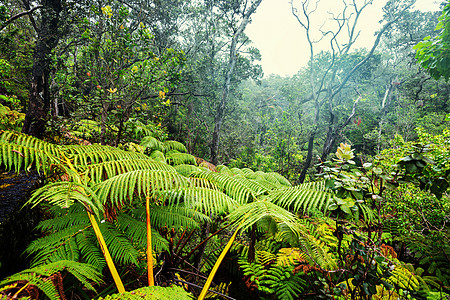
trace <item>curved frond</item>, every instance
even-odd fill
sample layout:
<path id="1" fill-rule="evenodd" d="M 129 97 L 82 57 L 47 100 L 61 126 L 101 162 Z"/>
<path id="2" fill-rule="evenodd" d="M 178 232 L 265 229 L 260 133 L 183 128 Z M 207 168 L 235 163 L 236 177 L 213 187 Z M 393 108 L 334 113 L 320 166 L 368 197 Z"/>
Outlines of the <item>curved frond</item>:
<path id="1" fill-rule="evenodd" d="M 254 224 L 265 218 L 270 217 L 278 223 L 284 223 L 288 225 L 293 231 L 298 231 L 298 227 L 294 225 L 297 219 L 296 216 L 285 209 L 274 204 L 269 201 L 265 200 L 258 200 L 241 206 L 232 212 L 228 217 L 231 222 L 235 224 L 239 224 L 239 227 L 245 230 L 249 228 Z"/>
<path id="2" fill-rule="evenodd" d="M 67 208 L 77 202 L 82 203 L 88 210 L 92 210 L 98 217 L 100 211 L 102 211 L 102 207 L 99 200 L 94 192 L 87 186 L 74 182 L 63 181 L 59 182 L 49 183 L 42 187 L 36 190 L 26 204 L 31 204 L 33 207 L 44 201 L 46 201 L 52 205 L 56 205 L 63 208 Z"/>
<path id="3" fill-rule="evenodd" d="M 256 196 L 253 190 L 247 185 L 245 181 L 219 173 L 206 170 L 202 171 L 196 172 L 191 175 L 191 177 L 198 178 L 204 178 L 216 183 L 218 187 L 224 190 L 225 194 L 234 199 L 238 202 L 242 204 L 256 199 Z"/>
<path id="4" fill-rule="evenodd" d="M 168 154 L 166 155 L 166 159 L 169 164 L 174 165 L 188 164 L 189 165 L 196 165 L 196 161 L 195 157 L 187 153 L 182 153 L 174 152 L 176 153 Z"/>
<path id="5" fill-rule="evenodd" d="M 182 203 L 187 207 L 195 209 L 198 209 L 208 215 L 211 214 L 220 214 L 234 210 L 238 207 L 238 203 L 234 199 L 219 191 L 206 188 L 194 187 L 187 188 L 167 191 L 162 194 L 165 200 L 171 205 Z"/>
<path id="6" fill-rule="evenodd" d="M 145 218 L 145 210 L 144 208 L 140 214 L 144 217 L 142 219 L 138 219 L 128 214 L 123 213 L 119 213 L 116 221 L 116 225 L 132 242 L 137 244 L 141 249 L 145 249 L 147 245 L 147 240 L 146 236 L 147 232 Z M 157 252 L 166 251 L 169 249 L 169 242 L 160 235 L 155 229 L 151 231 L 152 246 L 153 250 Z M 153 212 L 152 210 L 151 215 L 152 228 L 154 226 L 153 219 Z"/>
<path id="7" fill-rule="evenodd" d="M 189 183 L 187 178 L 175 172 L 155 170 L 137 170 L 115 176 L 104 181 L 98 184 L 94 187 L 102 204 L 111 203 L 112 205 L 117 207 L 126 202 L 131 203 L 135 196 L 148 196 L 155 195 L 156 191 L 170 190 L 170 189 L 186 187 Z"/>
<path id="8" fill-rule="evenodd" d="M 134 248 L 132 243 L 120 232 L 114 227 L 114 225 L 108 222 L 104 222 L 99 224 L 100 229 L 103 235 L 109 251 L 114 260 L 126 265 L 131 263 L 137 265 L 138 263 L 139 252 Z"/>
<path id="9" fill-rule="evenodd" d="M 98 145 L 91 145 L 87 146 L 81 145 L 77 145 L 69 148 L 68 149 L 71 154 L 70 158 L 73 158 L 73 163 L 75 166 L 80 165 L 85 165 L 110 161 L 114 160 L 133 159 L 148 159 L 148 156 L 139 152 L 127 151 L 112 147 L 108 146 Z M 88 147 L 93 147 L 91 149 Z"/>
<path id="10" fill-rule="evenodd" d="M 194 165 L 186 164 L 181 164 L 174 166 L 175 170 L 180 174 L 186 177 L 190 177 L 190 176 L 192 173 L 200 170 L 200 168 Z"/>
<path id="11" fill-rule="evenodd" d="M 130 159 L 114 160 L 100 163 L 96 164 L 87 165 L 84 172 L 90 179 L 94 184 L 99 183 L 109 178 L 125 173 L 137 170 L 160 170 L 164 171 L 175 172 L 175 170 L 172 166 L 147 158 L 145 159 Z"/>
<path id="12" fill-rule="evenodd" d="M 156 150 L 154 151 L 150 154 L 150 158 L 154 159 L 155 160 L 163 163 L 167 163 L 166 160 L 166 158 L 163 152 L 159 151 L 160 150 Z"/>
<path id="13" fill-rule="evenodd" d="M 269 175 L 273 177 L 281 184 L 285 186 L 292 186 L 292 185 L 289 181 L 289 180 L 285 178 L 285 177 L 278 173 L 274 172 L 269 172 L 271 173 L 266 173 Z"/>
<path id="14" fill-rule="evenodd" d="M 157 150 L 163 152 L 165 151 L 165 148 L 163 144 L 157 139 L 151 136 L 146 136 L 141 140 L 140 144 L 141 146 L 149 148 L 152 151 Z"/>
<path id="15" fill-rule="evenodd" d="M 163 143 L 164 148 L 166 152 L 173 150 L 183 153 L 187 153 L 188 152 L 184 144 L 181 143 L 177 141 L 172 140 L 168 140 Z"/>
<path id="16" fill-rule="evenodd" d="M 321 181 L 316 183 L 309 183 L 287 188 L 276 190 L 269 193 L 269 195 L 273 202 L 285 208 L 292 209 L 296 213 L 301 211 L 305 213 L 315 210 L 326 211 L 332 195 L 324 190 L 324 185 Z"/>

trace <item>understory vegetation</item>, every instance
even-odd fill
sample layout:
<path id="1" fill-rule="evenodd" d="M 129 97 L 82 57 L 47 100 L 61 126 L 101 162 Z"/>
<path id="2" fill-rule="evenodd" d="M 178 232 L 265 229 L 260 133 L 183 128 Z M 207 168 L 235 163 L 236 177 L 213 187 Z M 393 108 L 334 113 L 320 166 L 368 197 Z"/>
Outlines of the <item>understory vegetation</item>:
<path id="1" fill-rule="evenodd" d="M 317 32 L 311 24 L 324 1 L 290 1 L 293 16 L 307 38 L 309 64 L 292 76 L 263 76 L 258 52 L 244 32 L 263 0 L 171 1 L 79 2 L 52 0 L 32 2 L 0 1 L 0 166 L 3 178 L 21 175 L 34 180 L 28 194 L 12 196 L 27 198 L 0 221 L 0 299 L 404 299 L 450 299 L 450 153 L 449 56 L 450 4 L 443 2 L 439 12 L 423 12 L 413 9 L 413 0 L 386 1 L 381 24 L 371 48 L 354 50 L 359 19 L 372 1 L 343 2 L 343 8 L 329 20 L 331 27 Z M 331 42 L 325 50 L 317 46 L 322 40 Z M 14 184 L 1 184 L 2 191 Z"/>

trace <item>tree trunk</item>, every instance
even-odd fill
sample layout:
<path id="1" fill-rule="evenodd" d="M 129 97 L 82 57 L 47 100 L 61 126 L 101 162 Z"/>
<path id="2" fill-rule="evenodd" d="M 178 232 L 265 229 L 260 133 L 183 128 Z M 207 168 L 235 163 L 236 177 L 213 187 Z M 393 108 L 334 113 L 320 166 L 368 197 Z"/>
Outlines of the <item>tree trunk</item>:
<path id="1" fill-rule="evenodd" d="M 241 35 L 245 29 L 250 20 L 250 16 L 255 12 L 262 0 L 256 0 L 248 10 L 243 16 L 242 20 L 239 26 L 233 35 L 230 48 L 228 66 L 224 82 L 222 93 L 221 100 L 217 108 L 215 116 L 215 124 L 211 142 L 210 147 L 210 154 L 211 152 L 210 160 L 215 166 L 218 162 L 219 138 L 221 126 L 223 121 L 225 109 L 228 102 L 231 80 L 233 75 L 236 62 L 237 58 L 237 46 L 238 40 Z"/>
<path id="2" fill-rule="evenodd" d="M 315 131 L 314 131 L 312 132 L 311 133 L 308 142 L 308 147 L 306 160 L 299 178 L 299 182 L 300 184 L 303 183 L 306 177 L 307 171 L 310 165 L 312 160 L 313 148 L 314 141 L 315 135 Z"/>
<path id="3" fill-rule="evenodd" d="M 46 119 L 50 108 L 49 85 L 48 81 L 49 79 L 51 56 L 52 49 L 57 45 L 59 39 L 58 30 L 59 15 L 62 9 L 60 0 L 43 0 L 43 7 L 41 11 L 41 23 L 39 28 L 38 37 L 33 56 L 34 61 L 33 66 L 31 82 L 30 95 L 28 108 L 23 127 L 21 132 L 40 138 L 42 137 L 45 129 Z"/>

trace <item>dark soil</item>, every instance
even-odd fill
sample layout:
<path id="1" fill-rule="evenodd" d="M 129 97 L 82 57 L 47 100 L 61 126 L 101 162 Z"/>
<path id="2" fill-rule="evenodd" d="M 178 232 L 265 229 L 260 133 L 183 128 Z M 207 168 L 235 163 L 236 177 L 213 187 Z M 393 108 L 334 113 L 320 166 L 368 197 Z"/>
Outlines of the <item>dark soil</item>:
<path id="1" fill-rule="evenodd" d="M 18 175 L 11 172 L 0 174 L 0 279 L 29 267 L 29 262 L 27 257 L 23 253 L 29 243 L 36 238 L 36 233 L 34 229 L 42 218 L 39 209 L 32 209 L 28 206 L 22 207 L 29 197 L 32 191 L 38 187 L 40 182 L 39 177 L 36 173 L 30 173 L 28 174 L 22 173 Z"/>

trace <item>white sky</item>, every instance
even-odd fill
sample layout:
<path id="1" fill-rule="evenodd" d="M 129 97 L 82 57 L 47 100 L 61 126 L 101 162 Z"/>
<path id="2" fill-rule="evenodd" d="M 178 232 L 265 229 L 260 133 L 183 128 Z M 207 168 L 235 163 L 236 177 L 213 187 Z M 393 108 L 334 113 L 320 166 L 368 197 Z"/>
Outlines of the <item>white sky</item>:
<path id="1" fill-rule="evenodd" d="M 290 76 L 298 72 L 301 68 L 307 64 L 309 57 L 309 48 L 306 40 L 306 36 L 296 19 L 291 12 L 290 0 L 263 0 L 256 12 L 252 17 L 252 23 L 248 25 L 245 32 L 253 42 L 253 45 L 260 50 L 262 57 L 261 63 L 265 76 L 275 74 L 283 76 Z M 379 23 L 382 17 L 382 8 L 387 1 L 385 0 L 374 0 L 372 4 L 364 10 L 361 16 L 359 26 L 361 33 L 354 48 L 371 47 L 374 40 L 374 32 L 382 26 Z M 317 19 L 321 26 L 327 18 L 326 11 L 333 11 L 338 12 L 338 4 L 343 2 L 339 0 L 320 0 L 319 7 L 316 13 Z M 435 10 L 439 10 L 439 0 L 417 0 L 415 8 L 424 11 Z M 293 0 L 296 4 L 301 0 Z"/>

